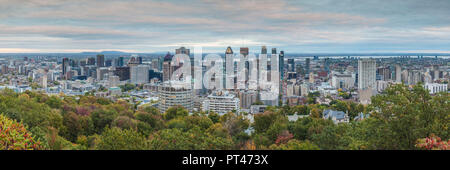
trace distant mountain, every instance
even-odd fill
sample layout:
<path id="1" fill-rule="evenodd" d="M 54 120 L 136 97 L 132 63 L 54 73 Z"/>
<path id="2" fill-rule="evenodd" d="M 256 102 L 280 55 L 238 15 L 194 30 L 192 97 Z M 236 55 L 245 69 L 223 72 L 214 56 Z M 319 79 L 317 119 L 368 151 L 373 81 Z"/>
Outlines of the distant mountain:
<path id="1" fill-rule="evenodd" d="M 120 55 L 131 54 L 127 52 L 117 51 L 102 51 L 100 52 L 83 52 L 80 54 L 91 55 L 97 54 L 112 55 Z"/>

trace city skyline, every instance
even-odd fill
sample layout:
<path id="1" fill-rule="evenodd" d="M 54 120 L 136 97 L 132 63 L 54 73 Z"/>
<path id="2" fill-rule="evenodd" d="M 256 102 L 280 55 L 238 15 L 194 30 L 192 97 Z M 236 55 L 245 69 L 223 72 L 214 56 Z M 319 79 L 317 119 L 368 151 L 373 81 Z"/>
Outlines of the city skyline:
<path id="1" fill-rule="evenodd" d="M 191 47 L 200 46 L 206 52 L 214 52 L 223 53 L 227 46 L 232 46 L 234 50 L 240 47 L 249 47 L 250 52 L 260 52 L 261 46 L 276 47 L 289 53 L 450 53 L 450 15 L 447 11 L 450 1 L 439 0 L 428 3 L 420 0 L 391 2 L 384 0 L 355 2 L 351 1 L 334 1 L 326 0 L 318 2 L 306 1 L 299 2 L 295 1 L 211 1 L 207 0 L 190 2 L 174 1 L 80 1 L 74 2 L 53 0 L 39 1 L 34 0 L 18 1 L 0 0 L 2 4 L 0 8 L 0 53 L 74 53 L 90 51 L 122 51 L 132 53 L 148 53 L 170 51 L 181 46 Z"/>

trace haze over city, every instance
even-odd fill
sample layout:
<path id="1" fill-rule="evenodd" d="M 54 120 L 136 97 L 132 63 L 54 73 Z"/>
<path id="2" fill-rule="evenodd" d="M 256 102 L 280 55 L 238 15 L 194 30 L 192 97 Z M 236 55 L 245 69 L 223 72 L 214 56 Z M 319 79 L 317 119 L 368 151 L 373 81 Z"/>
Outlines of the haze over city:
<path id="1" fill-rule="evenodd" d="M 208 0 L 188 1 L 146 1 L 142 0 L 132 1 L 114 1 L 86 0 L 70 1 L 48 0 L 44 1 L 36 0 L 0 0 L 0 53 L 75 53 L 89 51 L 123 51 L 133 53 L 167 52 L 182 46 L 201 46 L 205 52 L 223 52 L 228 45 L 237 49 L 242 46 L 249 47 L 250 52 L 258 52 L 261 46 L 276 47 L 289 53 L 450 53 L 450 0 L 433 0 L 433 4 L 423 0 L 395 1 L 383 0 L 361 1 L 348 0 L 292 1 L 253 0 L 245 1 L 214 1 Z"/>

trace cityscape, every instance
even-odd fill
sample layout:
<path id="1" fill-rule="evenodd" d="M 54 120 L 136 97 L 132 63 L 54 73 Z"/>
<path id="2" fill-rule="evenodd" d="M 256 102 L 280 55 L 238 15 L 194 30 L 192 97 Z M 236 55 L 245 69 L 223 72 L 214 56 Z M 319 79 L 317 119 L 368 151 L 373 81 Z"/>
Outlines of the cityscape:
<path id="1" fill-rule="evenodd" d="M 303 150 L 450 150 L 449 126 L 450 34 L 449 27 L 442 24 L 450 17 L 437 6 L 450 7 L 448 2 L 438 1 L 434 6 L 437 17 L 427 20 L 427 12 L 416 16 L 429 25 L 421 31 L 410 19 L 397 14 L 384 17 L 384 12 L 367 15 L 334 11 L 314 13 L 303 7 L 318 7 L 315 3 L 298 4 L 291 2 L 262 1 L 270 7 L 259 9 L 256 1 L 229 2 L 233 5 L 207 1 L 195 2 L 209 13 L 212 18 L 202 18 L 204 11 L 198 10 L 188 13 L 175 2 L 152 1 L 96 3 L 90 5 L 104 6 L 94 15 L 90 6 L 81 5 L 84 14 L 74 15 L 80 6 L 58 1 L 31 2 L 5 2 L 5 7 L 22 9 L 23 13 L 0 12 L 0 33 L 3 37 L 0 43 L 0 150 Z M 210 14 L 219 7 L 226 8 L 231 14 Z M 163 8 L 172 8 L 180 11 L 169 18 Z M 249 13 L 238 17 L 233 14 L 243 12 L 232 7 L 239 5 Z M 405 31 L 390 20 L 407 23 L 404 27 L 413 27 Z M 263 18 L 253 26 L 247 25 L 247 19 L 254 21 L 255 16 Z M 139 6 L 159 8 L 149 12 Z M 235 24 L 222 24 L 222 16 L 225 22 L 240 21 Z M 194 10 L 198 7 L 186 4 L 186 8 Z M 29 13 L 37 8 L 45 12 Z M 290 24 L 304 21 L 312 24 Z M 400 4 L 381 1 L 393 6 Z M 42 25 L 36 27 L 31 26 L 35 22 Z M 386 32 L 387 36 L 379 36 L 380 32 Z M 149 16 L 141 18 L 141 12 Z M 121 29 L 107 30 L 116 26 Z M 91 18 L 99 19 L 92 23 Z M 279 24 L 275 26 L 267 21 Z"/>

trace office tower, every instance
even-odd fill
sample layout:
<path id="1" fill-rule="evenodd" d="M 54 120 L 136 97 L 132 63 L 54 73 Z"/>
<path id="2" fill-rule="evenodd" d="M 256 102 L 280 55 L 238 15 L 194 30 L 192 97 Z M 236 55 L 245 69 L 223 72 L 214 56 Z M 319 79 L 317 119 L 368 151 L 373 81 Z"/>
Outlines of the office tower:
<path id="1" fill-rule="evenodd" d="M 62 63 L 62 75 L 64 76 L 66 73 L 69 66 L 69 59 L 67 58 L 63 58 Z"/>
<path id="2" fill-rule="evenodd" d="M 179 47 L 181 48 L 176 49 L 176 54 L 185 54 L 189 56 L 190 56 L 190 49 L 188 49 L 184 47 Z"/>
<path id="3" fill-rule="evenodd" d="M 105 76 L 109 73 L 109 69 L 105 67 L 98 67 L 96 73 L 97 73 L 97 77 L 96 75 L 98 81 L 100 81 L 109 78 Z"/>
<path id="4" fill-rule="evenodd" d="M 371 88 L 373 89 L 376 88 L 376 61 L 371 59 L 361 59 L 359 60 L 358 61 L 358 89 L 362 89 Z"/>
<path id="5" fill-rule="evenodd" d="M 306 74 L 309 74 L 310 70 L 310 58 L 306 58 L 305 64 L 305 68 Z"/>
<path id="6" fill-rule="evenodd" d="M 157 58 L 156 59 L 152 59 L 151 63 L 151 65 L 152 63 L 151 68 L 156 71 L 161 71 L 160 68 L 159 64 L 160 66 L 160 61 L 159 60 L 161 59 Z"/>
<path id="7" fill-rule="evenodd" d="M 114 68 L 117 70 L 114 71 L 114 75 L 119 76 L 119 80 L 122 81 L 129 80 L 130 78 L 130 67 L 126 67 L 126 66 L 124 67 L 118 67 Z"/>
<path id="8" fill-rule="evenodd" d="M 105 67 L 109 67 L 112 66 L 112 61 L 113 60 L 109 59 L 105 61 Z"/>
<path id="9" fill-rule="evenodd" d="M 235 89 L 236 87 L 235 77 L 234 59 L 233 61 L 234 56 L 233 55 L 233 51 L 231 47 L 227 47 L 225 54 L 224 71 L 224 88 L 227 89 Z"/>
<path id="10" fill-rule="evenodd" d="M 127 65 L 130 66 L 135 66 L 139 65 L 139 60 L 138 62 L 137 56 L 132 56 L 128 62 Z"/>
<path id="11" fill-rule="evenodd" d="M 280 79 L 283 80 L 284 80 L 284 51 L 280 51 L 279 58 L 279 63 Z"/>
<path id="12" fill-rule="evenodd" d="M 103 54 L 98 54 L 97 57 L 97 67 L 103 67 L 105 66 L 104 63 L 105 65 L 104 61 L 105 63 L 105 58 Z"/>
<path id="13" fill-rule="evenodd" d="M 267 54 L 267 47 L 266 46 L 262 46 L 261 53 L 262 54 Z"/>
<path id="14" fill-rule="evenodd" d="M 295 63 L 294 59 L 288 59 L 288 66 L 289 70 L 288 68 L 289 72 L 295 72 Z"/>
<path id="15" fill-rule="evenodd" d="M 171 78 L 173 71 L 171 65 L 172 58 L 173 56 L 168 52 L 164 58 L 163 61 L 162 70 L 163 68 L 163 82 L 165 81 L 169 81 Z"/>
<path id="16" fill-rule="evenodd" d="M 402 70 L 402 69 L 400 65 L 396 65 L 395 68 L 395 74 L 396 82 L 402 82 L 401 76 Z"/>
<path id="17" fill-rule="evenodd" d="M 147 65 L 138 65 L 136 66 L 131 66 L 130 69 L 130 79 L 131 83 L 136 84 L 144 84 L 149 82 L 149 71 L 150 67 Z"/>
<path id="18" fill-rule="evenodd" d="M 121 55 L 118 59 L 117 66 L 120 67 L 124 66 L 124 57 L 122 56 Z"/>
<path id="19" fill-rule="evenodd" d="M 223 115 L 234 110 L 235 110 L 238 115 L 241 107 L 239 106 L 240 102 L 239 99 L 235 97 L 236 96 L 232 94 L 227 91 L 214 91 L 214 92 L 207 96 L 207 97 L 203 102 L 203 111 L 212 111 L 219 114 L 219 115 Z"/>
<path id="20" fill-rule="evenodd" d="M 137 62 L 138 64 L 142 64 L 143 62 L 143 58 L 140 56 L 137 57 Z"/>
<path id="21" fill-rule="evenodd" d="M 191 57 L 190 54 L 190 49 L 188 49 L 184 47 L 181 47 L 175 50 L 175 54 L 187 54 L 185 55 L 189 56 L 190 60 L 191 69 L 191 73 L 190 73 L 193 78 L 194 74 L 194 58 L 193 58 L 194 56 Z M 174 68 L 173 69 L 174 71 L 181 67 L 182 66 L 181 64 L 185 64 L 184 63 L 180 63 L 180 64 L 180 65 Z"/>
<path id="22" fill-rule="evenodd" d="M 158 87 L 159 97 L 159 102 L 158 107 L 161 113 L 163 113 L 167 111 L 170 107 L 181 106 L 186 109 L 190 112 L 192 112 L 193 106 L 193 94 L 191 86 L 191 85 L 192 84 L 179 81 L 166 81 L 168 82 L 164 82 Z"/>
<path id="23" fill-rule="evenodd" d="M 95 61 L 96 62 L 94 57 L 89 57 L 91 58 L 87 58 L 87 65 L 95 65 Z"/>

